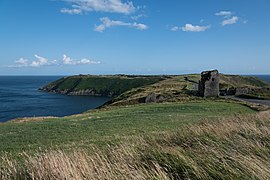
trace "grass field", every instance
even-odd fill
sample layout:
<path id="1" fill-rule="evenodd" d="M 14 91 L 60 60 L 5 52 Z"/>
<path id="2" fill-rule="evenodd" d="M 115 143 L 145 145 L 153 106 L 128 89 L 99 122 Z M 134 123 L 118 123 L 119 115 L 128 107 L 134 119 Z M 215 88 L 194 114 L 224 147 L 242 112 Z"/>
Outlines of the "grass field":
<path id="1" fill-rule="evenodd" d="M 140 105 L 125 107 L 112 107 L 80 115 L 63 118 L 42 119 L 42 118 L 18 120 L 0 125 L 0 157 L 0 179 L 6 179 L 270 179 L 270 166 L 269 162 L 270 154 L 269 138 L 270 132 L 270 115 L 269 111 L 257 112 L 244 105 L 219 101 L 204 101 L 202 102 L 175 103 Z"/>
<path id="2" fill-rule="evenodd" d="M 137 104 L 143 103 L 149 94 L 154 93 L 162 99 L 161 102 L 187 102 L 191 100 L 198 100 L 196 84 L 200 81 L 200 74 L 187 74 L 189 75 L 151 76 L 133 76 L 125 75 L 103 76 L 82 75 L 66 77 L 51 83 L 44 87 L 43 88 L 44 91 L 73 95 L 93 95 L 114 96 L 113 100 L 107 103 L 106 105 L 117 106 Z M 228 75 L 220 74 L 220 88 L 223 89 L 242 87 L 257 88 L 268 87 L 269 84 L 255 77 L 250 76 Z M 269 97 L 269 92 L 267 94 Z"/>
<path id="3" fill-rule="evenodd" d="M 126 91 L 130 90 L 133 88 L 145 86 L 167 79 L 165 76 L 135 76 L 117 75 L 105 76 L 83 75 L 78 76 L 73 76 L 62 78 L 47 85 L 42 89 L 46 91 L 67 94 L 71 94 L 77 92 L 88 90 L 92 91 L 92 95 L 115 96 L 119 95 Z"/>
<path id="4" fill-rule="evenodd" d="M 21 123 L 16 123 L 12 122 L 0 124 L 0 152 L 19 153 L 23 151 L 31 152 L 39 149 L 54 148 L 62 148 L 67 149 L 77 147 L 86 147 L 92 144 L 100 145 L 116 143 L 121 141 L 122 137 L 142 135 L 156 132 L 171 131 L 181 128 L 185 125 L 202 121 L 205 119 L 215 119 L 236 114 L 251 113 L 254 111 L 247 107 L 237 104 L 221 102 L 206 102 L 202 103 L 162 104 L 141 105 L 103 110 L 85 114 L 63 118 L 55 118 L 38 121 L 33 121 Z"/>

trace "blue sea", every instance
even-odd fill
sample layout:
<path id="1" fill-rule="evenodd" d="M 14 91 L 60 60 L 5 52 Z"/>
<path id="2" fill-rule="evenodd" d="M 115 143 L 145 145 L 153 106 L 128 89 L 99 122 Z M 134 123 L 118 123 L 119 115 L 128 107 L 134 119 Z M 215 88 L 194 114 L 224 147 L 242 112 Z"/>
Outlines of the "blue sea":
<path id="1" fill-rule="evenodd" d="M 58 76 L 0 76 L 0 122 L 4 122 L 15 118 L 22 117 L 50 116 L 56 116 L 60 117 L 70 115 L 81 113 L 87 111 L 87 110 L 96 108 L 101 105 L 110 100 L 110 98 L 106 97 L 79 96 L 70 96 L 55 94 L 48 93 L 39 91 L 38 88 L 58 79 L 62 77 Z"/>
<path id="2" fill-rule="evenodd" d="M 252 75 L 255 76 L 269 83 L 270 83 L 270 75 Z"/>

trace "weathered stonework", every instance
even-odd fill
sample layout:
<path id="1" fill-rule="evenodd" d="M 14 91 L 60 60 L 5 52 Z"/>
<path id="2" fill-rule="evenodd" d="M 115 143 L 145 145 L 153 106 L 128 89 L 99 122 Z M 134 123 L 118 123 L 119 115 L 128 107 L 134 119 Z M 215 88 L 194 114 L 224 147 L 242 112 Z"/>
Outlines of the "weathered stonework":
<path id="1" fill-rule="evenodd" d="M 201 73 L 201 79 L 199 83 L 199 92 L 200 96 L 205 97 L 218 97 L 220 92 L 219 89 L 219 81 L 220 79 L 218 70 L 215 70 L 211 71 L 205 71 Z"/>

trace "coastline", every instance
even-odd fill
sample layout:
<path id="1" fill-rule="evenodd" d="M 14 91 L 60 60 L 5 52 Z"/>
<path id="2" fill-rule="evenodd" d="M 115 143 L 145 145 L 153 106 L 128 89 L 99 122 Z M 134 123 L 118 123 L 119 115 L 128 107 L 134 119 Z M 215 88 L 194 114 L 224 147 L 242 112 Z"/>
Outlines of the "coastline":
<path id="1" fill-rule="evenodd" d="M 105 84 L 101 85 L 107 88 L 97 91 L 96 89 L 92 88 L 93 89 L 76 90 L 77 86 L 79 86 L 82 81 L 81 77 L 90 77 L 99 78 L 99 76 L 85 76 L 79 75 L 81 76 L 76 76 L 66 77 L 59 79 L 53 82 L 50 82 L 46 85 L 37 90 L 43 92 L 50 94 L 62 95 L 71 97 L 75 96 L 79 97 L 82 96 L 105 97 L 110 99 L 94 108 L 95 109 L 99 109 L 103 108 L 107 106 L 118 106 L 118 107 L 136 104 L 145 103 L 145 99 L 149 96 L 149 97 L 154 95 L 150 93 L 155 93 L 155 96 L 162 97 L 162 102 L 180 102 L 205 101 L 192 95 L 189 91 L 184 90 L 180 93 L 189 93 L 184 96 L 175 94 L 175 90 L 182 86 L 185 88 L 188 87 L 192 87 L 192 83 L 187 83 L 176 85 L 181 79 L 187 76 L 167 76 L 167 80 L 162 76 L 144 76 L 144 78 L 154 77 L 159 79 L 152 82 L 156 85 L 153 85 L 147 81 L 146 85 L 138 88 L 134 88 L 131 86 L 121 94 L 119 93 L 118 89 L 113 89 L 116 91 L 109 91 L 108 86 Z M 168 89 L 163 92 L 155 88 L 152 87 L 164 86 L 161 84 L 166 84 L 169 88 L 173 83 L 176 89 Z M 46 119 L 47 116 L 29 116 L 31 117 L 14 118 L 24 121 L 31 119 Z M 69 83 L 67 86 L 66 82 L 69 78 L 76 78 L 79 77 L 79 81 L 75 79 L 75 85 Z M 76 113 L 65 116 L 49 116 L 54 118 L 72 116 L 82 114 L 80 113 Z M 108 78 L 111 82 L 111 77 L 115 78 L 119 78 L 119 76 L 100 76 L 100 77 L 104 78 Z M 256 104 L 245 101 L 249 107 L 259 106 Z M 121 83 L 122 79 L 117 79 L 118 87 Z M 63 90 L 60 89 L 63 84 L 68 88 Z M 260 106 L 256 109 L 267 109 Z M 96 83 L 95 86 L 100 87 L 100 83 Z M 121 75 L 121 78 L 125 78 L 128 76 Z M 137 76 L 130 76 L 136 80 Z M 195 76 L 194 75 L 190 75 L 192 80 Z M 8 121 L 12 121 L 15 119 L 13 118 Z M 148 92 L 149 87 L 152 90 Z M 83 112 L 86 112 L 90 109 L 88 109 Z M 127 83 L 124 80 L 123 83 Z M 142 95 L 138 95 L 142 92 Z M 143 76 L 138 76 L 140 78 Z M 237 101 L 242 101 L 238 99 Z M 147 90 L 147 92 L 143 91 Z"/>

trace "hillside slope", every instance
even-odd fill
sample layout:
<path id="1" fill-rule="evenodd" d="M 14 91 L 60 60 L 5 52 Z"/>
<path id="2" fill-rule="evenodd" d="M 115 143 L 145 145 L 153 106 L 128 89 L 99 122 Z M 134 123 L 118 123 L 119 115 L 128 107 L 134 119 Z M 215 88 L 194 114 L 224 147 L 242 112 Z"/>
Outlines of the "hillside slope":
<path id="1" fill-rule="evenodd" d="M 71 95 L 83 95 L 106 96 L 114 97 L 114 99 L 105 104 L 114 106 L 135 104 L 148 102 L 152 95 L 156 102 L 173 102 L 195 100 L 203 99 L 197 96 L 198 83 L 200 79 L 200 74 L 189 74 L 191 75 L 149 76 L 135 76 L 124 75 L 102 76 L 85 75 L 73 76 L 63 78 L 44 86 L 41 90 L 49 92 Z M 250 76 L 228 75 L 220 74 L 220 88 L 222 89 L 243 87 L 256 88 L 268 87 L 269 84 L 255 77 Z"/>
<path id="2" fill-rule="evenodd" d="M 191 100 L 202 100 L 203 98 L 197 96 L 198 84 L 200 79 L 200 75 L 196 74 L 189 75 L 184 75 L 172 76 L 162 81 L 143 87 L 135 88 L 126 92 L 115 98 L 111 101 L 106 104 L 113 106 L 135 104 L 145 102 L 148 97 L 154 95 L 157 102 L 187 102 Z M 242 87 L 257 88 L 269 87 L 269 84 L 255 77 L 249 76 L 230 75 L 226 75 L 220 74 L 220 89 L 227 88 L 238 88 Z"/>
<path id="3" fill-rule="evenodd" d="M 1 143 L 0 150 L 0 179 L 101 179 L 105 177 L 109 179 L 152 179 L 269 179 L 269 136 L 269 112 L 257 113 L 249 108 L 240 104 L 212 101 L 205 101 L 200 103 L 175 103 L 138 105 L 126 107 L 117 107 L 107 110 L 99 110 L 79 115 L 62 118 L 53 118 L 47 119 L 37 118 L 0 124 L 0 139 Z"/>
<path id="4" fill-rule="evenodd" d="M 166 76 L 127 76 L 123 75 L 105 76 L 81 75 L 77 76 L 65 77 L 51 83 L 39 89 L 48 92 L 57 93 L 71 95 L 85 95 L 106 96 L 116 96 L 124 92 L 133 88 L 149 85 L 166 79 Z"/>

